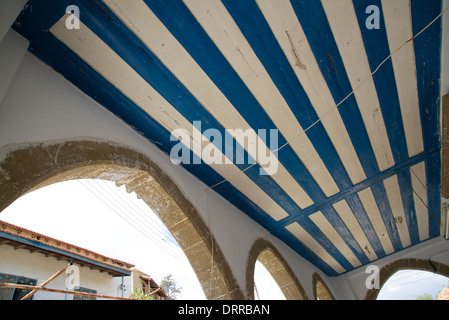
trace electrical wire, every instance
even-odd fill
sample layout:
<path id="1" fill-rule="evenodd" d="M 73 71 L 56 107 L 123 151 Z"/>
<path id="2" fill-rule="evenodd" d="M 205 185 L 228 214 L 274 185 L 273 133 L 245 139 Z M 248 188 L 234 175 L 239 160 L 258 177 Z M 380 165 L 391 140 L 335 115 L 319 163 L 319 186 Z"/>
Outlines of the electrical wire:
<path id="1" fill-rule="evenodd" d="M 422 273 L 422 271 L 416 270 L 410 270 L 407 272 L 413 272 L 412 274 L 408 274 L 404 275 L 401 277 L 396 278 L 392 279 L 390 278 L 387 282 L 389 283 L 394 282 L 405 279 L 413 277 L 418 275 Z M 403 271 L 400 273 L 404 273 L 407 271 Z"/>
<path id="2" fill-rule="evenodd" d="M 181 252 L 176 251 L 169 247 L 162 241 L 158 235 L 156 235 L 146 228 L 140 223 L 139 223 L 129 215 L 127 214 L 117 206 L 112 204 L 112 208 L 110 204 L 109 207 L 110 208 L 123 219 L 132 227 L 138 231 L 154 244 L 175 258 L 182 262 L 186 263 L 186 265 L 190 265 L 181 259 Z M 92 192 L 97 193 L 95 194 L 101 193 L 103 199 L 102 201 L 107 205 L 106 201 L 112 202 L 111 200 L 105 198 L 104 194 L 98 189 L 91 185 L 91 186 L 95 188 L 95 191 L 89 190 Z M 116 211 L 119 209 L 120 213 Z M 91 183 L 94 181 L 90 181 Z"/>
<path id="3" fill-rule="evenodd" d="M 85 179 L 81 180 L 78 180 L 82 185 L 103 203 L 116 214 L 126 222 L 132 227 L 153 243 L 178 260 L 186 265 L 190 265 L 187 260 L 181 259 L 179 252 L 175 252 L 172 247 L 167 246 L 166 243 L 162 243 L 160 239 L 155 235 L 150 233 L 138 224 L 136 226 L 136 221 L 117 207 L 111 204 L 111 200 L 105 196 L 103 192 L 94 185 L 90 179 Z M 98 195 L 101 194 L 102 196 Z"/>
<path id="4" fill-rule="evenodd" d="M 121 193 L 120 187 L 113 186 L 112 184 L 107 182 L 108 181 L 101 180 L 97 182 L 99 182 L 103 183 L 110 191 L 117 195 L 125 201 L 128 205 L 132 207 L 137 211 L 141 213 L 140 216 L 148 222 L 153 225 L 157 227 L 157 228 L 164 236 L 169 237 L 167 236 L 172 237 L 171 233 L 167 230 L 161 227 L 161 221 L 153 216 L 148 214 L 141 208 L 136 204 L 136 201 L 131 201 L 130 198 L 126 196 L 122 191 Z M 148 207 L 148 206 L 145 202 L 145 206 Z M 178 245 L 177 242 L 176 245 Z"/>
<path id="5" fill-rule="evenodd" d="M 154 236 L 162 239 L 164 241 L 163 239 L 167 238 L 169 231 L 165 232 L 160 226 L 160 222 L 156 221 L 151 221 L 150 224 L 145 223 L 145 217 L 150 216 L 142 211 L 143 215 L 140 214 L 138 218 L 134 213 L 138 213 L 134 210 L 128 206 L 127 207 L 123 206 L 124 202 L 118 200 L 114 195 L 117 195 L 123 199 L 128 197 L 120 191 L 122 190 L 115 187 L 116 191 L 113 191 L 113 189 L 108 189 L 115 194 L 113 195 L 107 190 L 103 187 L 109 185 L 103 180 L 93 180 L 92 182 L 96 184 L 102 188 L 106 192 L 117 202 L 117 207 L 121 206 L 132 215 L 138 219 L 144 226 L 148 228 L 148 232 L 151 230 L 152 235 L 154 232 Z M 180 246 L 175 242 L 172 243 L 176 245 L 176 250 Z M 154 226 L 159 226 L 159 231 L 154 228 Z"/>
<path id="6" fill-rule="evenodd" d="M 427 210 L 432 218 L 441 226 L 441 219 L 438 219 L 434 212 L 429 207 L 426 201 L 425 202 L 422 198 L 414 188 L 412 182 L 408 180 L 406 176 L 402 173 L 401 174 L 404 178 L 405 182 L 407 183 L 409 187 L 412 191 L 427 209 Z M 413 171 L 411 167 L 410 170 L 417 178 L 419 181 L 419 178 Z M 425 185 L 424 187 L 427 195 L 429 194 L 428 189 Z M 423 185 L 421 181 L 420 183 Z"/>
<path id="7" fill-rule="evenodd" d="M 211 254 L 210 271 L 209 292 L 209 298 L 213 297 L 212 296 L 212 284 L 213 278 L 214 258 L 214 243 L 212 235 L 211 226 L 211 214 L 210 210 L 209 201 L 207 193 L 210 189 L 206 189 L 204 194 L 206 199 L 206 204 L 208 216 L 208 223 L 207 221 L 208 227 L 207 225 L 208 229 L 209 232 L 208 237 L 210 237 L 211 245 Z"/>
<path id="8" fill-rule="evenodd" d="M 394 288 L 398 288 L 418 282 L 425 280 L 431 279 L 432 278 L 440 276 L 436 274 L 431 274 L 433 275 L 423 278 L 419 279 L 405 283 L 400 284 L 400 285 L 384 287 L 385 288 L 391 289 Z"/>
<path id="9" fill-rule="evenodd" d="M 104 193 L 93 185 L 94 184 L 95 184 L 110 196 L 111 196 L 113 200 L 109 199 L 110 198 L 107 199 L 110 203 L 114 202 L 113 206 L 117 209 L 119 210 L 129 218 L 130 216 L 125 213 L 122 209 L 126 210 L 131 215 L 135 217 L 132 211 L 131 212 L 128 208 L 122 207 L 122 202 L 117 201 L 118 200 L 106 190 L 105 191 L 104 187 L 98 184 L 97 180 L 86 180 L 86 182 L 90 184 L 93 188 L 95 188 L 97 192 L 101 193 L 103 197 L 103 200 L 107 198 Z M 145 225 L 143 221 L 140 219 L 138 219 L 140 223 L 138 223 L 139 226 L 144 225 Z M 159 240 L 159 235 L 153 235 L 156 236 Z M 116 204 L 115 201 L 116 201 L 118 202 Z"/>
<path id="10" fill-rule="evenodd" d="M 368 76 L 355 88 L 344 98 L 332 108 L 317 120 L 304 130 L 297 135 L 292 138 L 290 142 L 288 141 L 278 148 L 270 152 L 275 153 L 279 151 L 300 137 L 320 122 L 330 114 L 339 108 L 341 104 L 354 94 L 358 90 L 363 86 L 365 82 L 372 78 L 385 63 L 396 53 L 410 42 L 420 35 L 444 14 L 449 8 L 448 6 L 428 24 L 416 34 L 392 52 L 376 67 L 372 73 Z M 229 180 L 231 178 L 227 178 L 209 187 L 208 189 L 212 189 L 221 184 Z M 249 169 L 258 164 L 257 159 L 256 162 L 241 171 L 244 172 Z"/>
<path id="11" fill-rule="evenodd" d="M 339 106 L 350 97 L 358 90 L 363 86 L 365 82 L 372 78 L 385 63 L 395 54 L 401 49 L 421 34 L 428 28 L 446 12 L 449 8 L 447 7 L 436 17 L 420 31 L 388 55 L 374 70 L 374 71 L 355 88 L 344 98 L 326 113 L 304 130 L 296 136 L 292 138 L 290 142 L 288 141 L 278 148 L 272 151 L 273 154 L 281 150 L 288 145 L 290 145 L 293 140 L 298 139 L 302 135 L 312 128 L 337 109 L 338 110 Z M 210 231 L 210 211 L 208 201 L 207 192 L 212 189 L 228 181 L 231 178 L 227 178 L 213 185 L 206 188 L 205 194 L 207 205 L 209 224 L 209 233 Z M 241 172 L 245 172 L 257 164 L 258 164 L 257 160 L 255 163 L 242 170 Z M 212 278 L 213 260 L 213 241 L 212 244 L 211 278 Z M 411 185 L 410 184 L 414 193 L 417 194 Z M 423 183 L 418 178 L 421 184 Z M 427 204 L 424 205 L 428 208 Z M 257 291 L 256 285 L 255 290 Z M 422 199 L 417 195 L 422 201 Z"/>
<path id="12" fill-rule="evenodd" d="M 160 247 L 165 250 L 169 249 L 171 253 L 174 253 L 171 255 L 177 255 L 180 253 L 175 251 L 174 252 L 173 248 L 168 247 L 163 243 L 162 243 L 159 235 L 152 232 L 147 228 L 144 228 L 144 226 L 141 219 L 140 218 L 138 223 L 131 217 L 130 217 L 131 214 L 134 218 L 133 212 L 132 212 L 125 208 L 130 214 L 130 215 L 127 215 L 124 211 L 120 209 L 120 203 L 122 202 L 118 202 L 118 206 L 116 203 L 113 207 L 119 210 L 129 219 L 130 219 L 139 226 L 140 230 L 143 230 L 144 235 L 147 235 L 147 238 L 150 238 L 151 240 L 156 242 L 159 246 Z M 98 180 L 88 180 L 86 181 L 91 183 L 91 185 L 96 183 L 100 188 L 102 186 L 98 185 Z M 103 193 L 98 189 L 94 187 L 96 191 L 102 193 L 103 197 L 105 193 Z M 104 188 L 101 189 L 107 192 Z M 114 198 L 112 198 L 116 201 L 118 201 Z M 110 192 L 108 194 L 111 196 Z M 107 200 L 111 201 L 111 199 Z"/>
<path id="13" fill-rule="evenodd" d="M 255 293 L 254 291 L 256 297 L 255 300 L 261 300 L 257 287 L 256 283 L 254 283 L 254 289 Z"/>
<path id="14" fill-rule="evenodd" d="M 150 237 L 145 231 L 140 228 L 139 228 L 134 225 L 135 221 L 129 220 L 132 219 L 121 210 L 119 209 L 114 205 L 110 203 L 110 199 L 107 203 L 107 200 L 104 195 L 100 196 L 98 195 L 102 192 L 99 190 L 94 186 L 93 185 L 87 186 L 86 183 L 90 183 L 88 181 L 84 180 L 85 181 L 81 182 L 84 186 L 86 188 L 92 193 L 100 200 L 124 220 L 131 226 L 136 229 L 146 237 L 153 241 L 157 242 L 156 238 Z M 91 189 L 91 188 L 95 189 L 95 191 Z M 119 210 L 120 212 L 117 211 Z"/>
<path id="15" fill-rule="evenodd" d="M 162 222 L 156 216 L 153 211 L 151 215 L 150 213 L 146 212 L 136 204 L 136 201 L 131 201 L 130 197 L 126 196 L 120 189 L 121 188 L 113 185 L 107 181 L 103 180 L 94 180 L 99 184 L 101 183 L 106 188 L 115 195 L 122 199 L 128 206 L 128 208 L 140 216 L 144 220 L 149 224 L 145 224 L 157 233 L 162 237 L 170 242 L 174 245 L 179 248 L 179 245 L 168 230 L 162 226 Z M 148 206 L 145 202 L 144 204 L 148 209 Z M 120 201 L 120 205 L 124 203 Z"/>

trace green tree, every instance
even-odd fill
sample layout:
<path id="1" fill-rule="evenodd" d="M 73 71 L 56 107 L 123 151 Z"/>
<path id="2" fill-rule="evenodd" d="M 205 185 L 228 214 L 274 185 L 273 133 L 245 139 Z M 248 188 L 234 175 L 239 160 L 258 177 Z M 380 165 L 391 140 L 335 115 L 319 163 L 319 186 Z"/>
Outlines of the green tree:
<path id="1" fill-rule="evenodd" d="M 129 298 L 139 300 L 152 300 L 152 296 L 148 295 L 143 292 L 141 288 L 133 288 L 132 293 L 131 293 Z"/>
<path id="2" fill-rule="evenodd" d="M 425 293 L 421 295 L 416 296 L 416 300 L 437 300 L 438 296 L 442 290 L 441 290 L 434 296 L 430 295 L 432 294 L 426 293 Z M 443 285 L 443 289 L 446 288 L 449 288 L 449 282 L 448 285 L 445 287 Z"/>
<path id="3" fill-rule="evenodd" d="M 161 283 L 161 287 L 165 292 L 168 296 L 167 300 L 176 300 L 177 295 L 181 293 L 182 289 L 180 286 L 179 288 L 177 283 L 174 279 L 172 274 L 169 274 L 162 279 Z"/>
<path id="4" fill-rule="evenodd" d="M 418 295 L 416 298 L 416 300 L 436 300 L 436 297 L 434 297 L 430 294 L 428 293 L 424 293 L 426 294 Z"/>

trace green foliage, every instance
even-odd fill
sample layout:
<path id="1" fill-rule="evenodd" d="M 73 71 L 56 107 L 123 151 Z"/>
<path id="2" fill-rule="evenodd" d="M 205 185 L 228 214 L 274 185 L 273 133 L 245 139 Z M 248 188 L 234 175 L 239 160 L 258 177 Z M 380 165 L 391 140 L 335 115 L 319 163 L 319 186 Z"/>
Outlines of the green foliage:
<path id="1" fill-rule="evenodd" d="M 132 293 L 131 293 L 129 298 L 139 300 L 152 300 L 152 296 L 146 294 L 141 290 L 143 289 L 137 288 L 133 288 L 133 289 Z"/>
<path id="2" fill-rule="evenodd" d="M 165 276 L 161 282 L 161 285 L 160 285 L 165 292 L 168 296 L 167 300 L 176 300 L 177 295 L 181 293 L 182 289 L 181 287 L 178 288 L 177 282 L 172 278 L 174 277 L 170 274 L 166 276 Z"/>
<path id="3" fill-rule="evenodd" d="M 416 296 L 416 300 L 437 300 L 438 298 L 438 296 L 442 290 L 441 290 L 434 296 L 430 295 L 432 294 L 426 293 L 425 293 L 421 295 Z M 449 288 L 449 282 L 448 285 L 445 287 L 442 288 Z"/>
<path id="4" fill-rule="evenodd" d="M 430 294 L 428 293 L 424 293 L 426 294 L 418 295 L 416 298 L 416 300 L 436 300 L 436 297 L 434 297 Z"/>

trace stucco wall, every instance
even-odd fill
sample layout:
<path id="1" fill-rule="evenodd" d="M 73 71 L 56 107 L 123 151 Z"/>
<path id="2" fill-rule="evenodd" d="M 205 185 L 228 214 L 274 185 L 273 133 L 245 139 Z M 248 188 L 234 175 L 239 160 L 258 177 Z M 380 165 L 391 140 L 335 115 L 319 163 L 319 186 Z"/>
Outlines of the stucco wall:
<path id="1" fill-rule="evenodd" d="M 0 246 L 0 273 L 22 276 L 37 280 L 37 285 L 41 284 L 67 265 L 67 261 L 62 260 L 36 252 L 31 252 L 25 249 L 17 249 L 9 245 L 4 244 Z M 76 266 L 79 271 L 79 286 L 90 289 L 96 290 L 97 294 L 101 294 L 111 296 L 121 296 L 121 292 L 117 283 L 121 283 L 121 279 L 115 279 L 107 273 L 74 264 L 71 271 L 73 271 Z M 73 295 L 66 295 L 61 293 L 38 291 L 33 298 L 35 300 L 73 300 Z M 47 287 L 57 289 L 67 290 L 67 273 L 63 273 L 48 284 Z"/>

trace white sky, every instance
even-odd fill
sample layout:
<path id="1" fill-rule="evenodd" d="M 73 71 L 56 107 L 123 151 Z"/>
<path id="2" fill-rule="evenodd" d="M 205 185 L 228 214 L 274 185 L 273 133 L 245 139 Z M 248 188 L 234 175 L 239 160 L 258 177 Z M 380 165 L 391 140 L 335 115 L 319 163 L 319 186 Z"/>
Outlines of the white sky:
<path id="1" fill-rule="evenodd" d="M 134 193 L 128 194 L 124 186 L 117 188 L 113 182 L 101 180 L 75 180 L 51 185 L 22 196 L 0 214 L 0 219 L 43 234 L 93 251 L 117 259 L 133 264 L 140 270 L 152 276 L 159 284 L 164 276 L 171 274 L 183 290 L 177 299 L 205 300 L 204 294 L 195 274 L 185 256 L 161 221 L 144 202 L 138 199 Z M 428 293 L 434 296 L 444 287 L 448 286 L 448 278 L 415 270 L 410 270 L 397 273 L 383 287 L 378 298 L 385 299 L 416 300 L 416 296 Z M 255 271 L 255 279 L 258 296 L 262 299 L 285 299 L 269 272 L 258 262 Z"/>
<path id="2" fill-rule="evenodd" d="M 449 282 L 449 278 L 433 273 L 414 270 L 403 270 L 396 273 L 392 276 L 390 278 L 381 290 L 378 296 L 378 300 L 389 300 L 398 299 L 399 296 L 401 300 L 416 300 L 416 297 L 427 293 L 434 297 L 444 288 L 448 286 Z"/>

